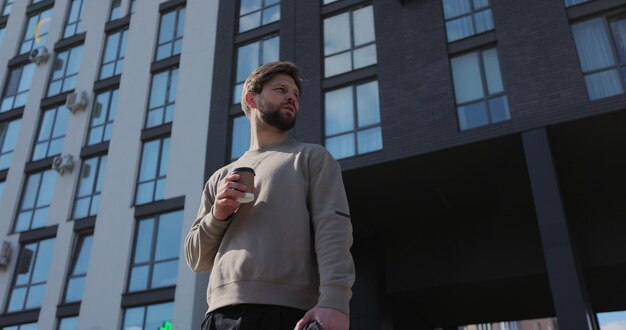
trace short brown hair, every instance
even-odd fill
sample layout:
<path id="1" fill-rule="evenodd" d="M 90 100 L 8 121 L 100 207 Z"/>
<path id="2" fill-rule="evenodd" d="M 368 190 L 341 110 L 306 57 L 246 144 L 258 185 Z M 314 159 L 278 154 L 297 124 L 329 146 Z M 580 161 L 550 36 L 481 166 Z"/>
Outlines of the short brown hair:
<path id="1" fill-rule="evenodd" d="M 264 84 L 278 74 L 287 74 L 293 79 L 301 95 L 302 94 L 302 90 L 299 67 L 293 63 L 288 61 L 278 61 L 265 64 L 257 68 L 249 75 L 244 84 L 241 97 L 241 106 L 247 117 L 249 114 L 250 109 L 245 99 L 245 95 L 248 91 L 256 94 L 260 94 L 263 88 Z"/>

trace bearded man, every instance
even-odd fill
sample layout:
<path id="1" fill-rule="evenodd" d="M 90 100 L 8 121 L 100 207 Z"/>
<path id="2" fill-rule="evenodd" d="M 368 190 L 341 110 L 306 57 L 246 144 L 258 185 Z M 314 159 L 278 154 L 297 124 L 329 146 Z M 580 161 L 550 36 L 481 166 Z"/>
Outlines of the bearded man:
<path id="1" fill-rule="evenodd" d="M 320 145 L 299 142 L 289 137 L 287 132 L 295 125 L 302 89 L 299 68 L 291 62 L 272 62 L 255 69 L 245 81 L 241 99 L 242 108 L 250 122 L 251 138 L 249 150 L 234 162 L 216 171 L 207 182 L 204 188 L 198 214 L 185 240 L 185 257 L 190 268 L 197 272 L 211 271 L 207 294 L 208 309 L 202 324 L 202 330 L 244 330 L 251 329 L 302 330 L 308 324 L 315 321 L 322 330 L 349 330 L 349 306 L 355 274 L 354 263 L 349 250 L 352 243 L 352 230 L 347 199 L 338 162 Z M 245 167 L 255 174 L 253 188 L 240 182 L 241 175 L 233 169 Z M 250 202 L 246 198 L 249 191 L 254 191 L 254 199 Z"/>

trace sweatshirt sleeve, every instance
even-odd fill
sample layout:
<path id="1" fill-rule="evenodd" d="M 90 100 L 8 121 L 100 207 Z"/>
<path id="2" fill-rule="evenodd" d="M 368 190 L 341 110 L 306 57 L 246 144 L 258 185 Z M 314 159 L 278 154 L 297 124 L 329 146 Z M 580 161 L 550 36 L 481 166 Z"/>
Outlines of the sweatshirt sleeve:
<path id="1" fill-rule="evenodd" d="M 212 177 L 206 184 L 202 194 L 201 201 L 197 217 L 186 237 L 185 242 L 185 254 L 186 262 L 193 271 L 198 272 L 208 271 L 213 265 L 215 257 L 225 232 L 230 222 L 230 219 L 222 221 L 216 220 L 211 212 L 215 194 L 215 185 Z"/>
<path id="2" fill-rule="evenodd" d="M 315 246 L 319 270 L 320 282 L 318 307 L 332 308 L 349 315 L 349 304 L 352 294 L 351 288 L 355 279 L 355 270 L 350 248 L 352 244 L 352 227 L 349 212 L 349 208 L 339 164 L 324 148 L 321 153 L 316 155 L 309 160 L 309 204 L 314 228 Z"/>

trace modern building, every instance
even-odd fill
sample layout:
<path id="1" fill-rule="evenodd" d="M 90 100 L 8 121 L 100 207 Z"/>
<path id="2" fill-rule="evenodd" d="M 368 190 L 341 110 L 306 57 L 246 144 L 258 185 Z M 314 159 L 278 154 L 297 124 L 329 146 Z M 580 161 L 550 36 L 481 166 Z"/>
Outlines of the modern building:
<path id="1" fill-rule="evenodd" d="M 626 0 L 167 0 L 2 0 L 0 23 L 0 241 L 5 242 L 0 257 L 0 329 L 198 329 L 205 309 L 206 274 L 193 274 L 181 259 L 181 242 L 196 215 L 203 183 L 214 170 L 237 158 L 249 147 L 248 123 L 239 106 L 240 91 L 247 74 L 258 65 L 277 59 L 296 61 L 304 71 L 301 108 L 293 135 L 298 140 L 323 144 L 340 161 L 351 208 L 357 276 L 351 307 L 351 329 L 499 329 L 594 329 L 613 330 L 626 323 L 626 239 L 625 166 L 626 128 Z"/>

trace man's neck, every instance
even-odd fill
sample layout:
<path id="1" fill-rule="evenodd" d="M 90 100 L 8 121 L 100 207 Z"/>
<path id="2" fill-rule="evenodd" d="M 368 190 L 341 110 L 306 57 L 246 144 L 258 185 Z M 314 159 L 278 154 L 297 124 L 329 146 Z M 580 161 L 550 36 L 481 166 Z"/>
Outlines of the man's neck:
<path id="1" fill-rule="evenodd" d="M 265 125 L 261 125 L 262 127 L 254 127 L 251 132 L 251 138 L 249 150 L 254 150 L 273 146 L 281 144 L 288 140 L 289 136 L 287 131 L 283 131 L 271 126 Z"/>

